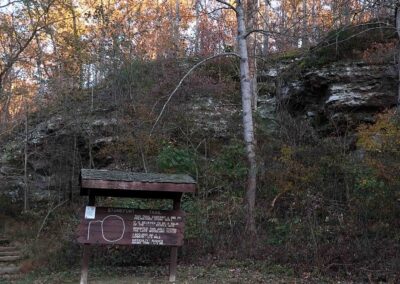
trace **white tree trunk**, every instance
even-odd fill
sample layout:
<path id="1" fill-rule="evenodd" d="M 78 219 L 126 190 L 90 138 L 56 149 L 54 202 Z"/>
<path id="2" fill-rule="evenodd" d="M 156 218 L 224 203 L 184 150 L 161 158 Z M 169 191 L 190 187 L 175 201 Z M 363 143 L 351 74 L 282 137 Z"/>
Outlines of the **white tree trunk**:
<path id="1" fill-rule="evenodd" d="M 246 229 L 252 237 L 255 237 L 256 232 L 255 217 L 255 208 L 256 186 L 257 171 L 255 149 L 254 127 L 253 123 L 252 106 L 252 102 L 251 81 L 249 69 L 249 62 L 247 46 L 245 35 L 246 35 L 245 18 L 242 0 L 236 0 L 236 6 L 238 30 L 238 34 L 237 38 L 238 44 L 238 50 L 240 57 L 240 79 L 242 103 L 242 111 L 244 138 L 248 163 L 248 174 L 245 199 L 246 203 L 247 216 L 246 221 Z"/>

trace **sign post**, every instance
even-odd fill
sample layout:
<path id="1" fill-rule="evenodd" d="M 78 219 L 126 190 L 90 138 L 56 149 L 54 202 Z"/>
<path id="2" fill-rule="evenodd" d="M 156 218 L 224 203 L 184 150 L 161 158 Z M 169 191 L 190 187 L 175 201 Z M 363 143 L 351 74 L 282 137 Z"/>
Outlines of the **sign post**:
<path id="1" fill-rule="evenodd" d="M 78 229 L 78 242 L 83 244 L 83 255 L 82 259 L 81 284 L 87 284 L 90 250 L 91 245 L 142 245 L 171 246 L 169 277 L 169 281 L 175 282 L 176 278 L 177 258 L 178 247 L 183 245 L 185 214 L 180 207 L 181 198 L 184 193 L 195 193 L 195 182 L 190 176 L 184 175 L 151 174 L 143 173 L 130 173 L 118 171 L 94 170 L 82 169 L 80 178 L 81 184 L 81 195 L 89 195 L 88 205 L 82 210 L 80 223 Z M 108 207 L 95 207 L 95 196 L 102 196 L 168 199 L 173 200 L 173 210 L 150 210 Z"/>

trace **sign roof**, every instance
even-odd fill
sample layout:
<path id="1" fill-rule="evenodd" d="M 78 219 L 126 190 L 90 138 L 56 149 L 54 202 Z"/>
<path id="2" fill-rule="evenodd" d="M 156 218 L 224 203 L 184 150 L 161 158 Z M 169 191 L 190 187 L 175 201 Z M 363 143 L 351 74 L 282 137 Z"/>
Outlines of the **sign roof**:
<path id="1" fill-rule="evenodd" d="M 120 181 L 134 182 L 157 183 L 175 183 L 194 184 L 196 183 L 193 178 L 188 175 L 182 174 L 171 174 L 149 173 L 127 172 L 124 171 L 110 170 L 81 169 L 81 180 L 97 180 Z"/>

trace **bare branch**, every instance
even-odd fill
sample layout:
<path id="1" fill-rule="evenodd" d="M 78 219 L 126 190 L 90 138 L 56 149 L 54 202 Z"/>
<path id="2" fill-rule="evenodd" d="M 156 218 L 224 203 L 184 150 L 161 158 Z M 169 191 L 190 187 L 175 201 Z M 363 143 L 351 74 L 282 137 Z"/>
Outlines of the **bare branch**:
<path id="1" fill-rule="evenodd" d="M 17 3 L 21 2 L 18 0 L 16 1 L 9 1 L 8 3 L 1 5 L 0 4 L 0 9 L 7 7 L 16 3 Z"/>
<path id="2" fill-rule="evenodd" d="M 268 34 L 290 37 L 292 36 L 284 32 L 278 32 L 271 30 L 258 29 L 254 29 L 254 30 L 249 31 L 245 34 L 244 38 L 247 38 L 250 34 L 255 33 Z M 352 28 L 362 26 L 374 25 L 378 24 L 383 25 L 383 27 L 379 27 L 379 29 L 393 29 L 395 28 L 391 25 L 387 23 L 383 22 L 376 22 L 372 23 L 366 23 L 355 25 L 350 26 L 351 29 Z M 377 27 L 374 27 L 358 33 L 351 37 L 349 39 L 370 30 L 377 29 Z M 329 38 L 327 38 L 323 40 L 320 42 L 325 42 L 329 40 Z M 345 30 L 349 27 L 343 27 L 340 31 Z"/>
<path id="3" fill-rule="evenodd" d="M 386 29 L 393 30 L 394 34 L 396 31 L 395 27 L 391 26 L 387 26 L 385 27 L 375 27 L 367 29 L 348 37 L 342 40 L 336 42 L 328 43 L 324 45 L 322 44 L 318 45 L 314 48 L 310 49 L 312 50 L 321 49 L 319 48 L 324 48 L 341 43 L 345 42 L 362 34 L 376 29 Z M 325 42 L 327 42 L 326 40 Z"/>
<path id="4" fill-rule="evenodd" d="M 225 1 L 221 0 L 215 0 L 218 2 L 227 6 L 231 9 L 235 11 L 236 14 L 237 12 L 237 11 L 235 7 L 231 4 Z"/>
<path id="5" fill-rule="evenodd" d="M 6 74 L 13 66 L 18 60 L 20 55 L 21 55 L 30 44 L 37 34 L 37 33 L 43 29 L 48 25 L 45 24 L 44 26 L 40 26 L 40 22 L 47 14 L 49 10 L 51 5 L 53 4 L 55 0 L 52 0 L 44 10 L 44 11 L 39 17 L 37 21 L 33 27 L 32 31 L 30 35 L 25 41 L 26 42 L 22 44 L 18 39 L 17 41 L 19 45 L 19 49 L 14 53 L 16 54 L 12 54 L 10 59 L 3 65 L 1 70 L 0 71 L 0 90 L 1 92 L 3 78 Z"/>
<path id="6" fill-rule="evenodd" d="M 49 210 L 42 222 L 41 227 L 40 227 L 36 236 L 36 241 L 40 236 L 40 234 L 50 214 L 58 208 L 60 207 L 69 201 L 70 200 L 64 200 L 64 201 L 49 209 Z"/>
<path id="7" fill-rule="evenodd" d="M 168 103 L 169 103 L 173 96 L 181 86 L 185 79 L 198 67 L 204 63 L 208 61 L 219 57 L 228 56 L 234 56 L 240 58 L 239 54 L 232 52 L 228 52 L 230 53 L 223 53 L 212 56 L 204 59 L 199 62 L 192 67 L 181 79 L 173 91 L 169 95 L 167 100 L 164 104 L 152 128 L 150 132 L 150 136 L 151 136 L 155 128 L 162 116 Z"/>
<path id="8" fill-rule="evenodd" d="M 229 7 L 221 7 L 216 9 L 215 9 L 209 12 L 206 12 L 200 14 L 202 15 L 210 15 L 216 12 L 223 10 L 232 9 Z M 195 17 L 196 16 L 192 17 L 195 18 Z"/>
<path id="9" fill-rule="evenodd" d="M 244 38 L 246 39 L 247 37 L 253 33 L 257 33 L 266 34 L 272 33 L 271 32 L 261 29 L 256 29 L 249 31 L 245 34 Z"/>
<path id="10" fill-rule="evenodd" d="M 279 32 L 268 30 L 259 29 L 255 29 L 246 33 L 244 37 L 246 39 L 250 34 L 254 33 L 258 33 L 272 35 L 276 35 L 286 37 L 291 37 L 293 36 L 289 34 L 284 32 Z"/>

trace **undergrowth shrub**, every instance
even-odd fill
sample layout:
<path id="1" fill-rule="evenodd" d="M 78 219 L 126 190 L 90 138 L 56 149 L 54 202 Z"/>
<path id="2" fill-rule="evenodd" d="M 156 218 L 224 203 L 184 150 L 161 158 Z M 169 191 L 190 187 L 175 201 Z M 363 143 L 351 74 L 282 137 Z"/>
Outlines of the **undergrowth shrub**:
<path id="1" fill-rule="evenodd" d="M 399 141 L 400 130 L 398 118 L 392 111 L 378 116 L 376 124 L 358 127 L 358 151 L 351 151 L 351 140 L 345 141 L 349 135 L 338 137 L 318 137 L 306 123 L 281 117 L 274 138 L 260 145 L 265 161 L 264 172 L 260 172 L 261 184 L 258 201 L 260 233 L 265 234 L 266 245 L 284 248 L 284 252 L 275 255 L 277 261 L 285 263 L 290 262 L 295 268 L 306 264 L 328 273 L 349 273 L 345 263 L 351 263 L 356 267 L 362 266 L 371 269 L 383 269 L 387 267 L 396 267 L 397 257 L 387 257 L 388 245 L 392 246 L 400 236 L 399 223 L 400 218 L 399 189 L 400 179 L 396 173 L 400 170 Z M 395 279 L 398 275 L 392 271 L 386 274 L 387 279 Z M 269 210 L 264 210 L 266 203 Z M 400 250 L 395 245 L 394 250 Z"/>
<path id="2" fill-rule="evenodd" d="M 372 21 L 367 23 L 357 25 L 347 26 L 331 31 L 322 42 L 312 49 L 314 51 L 301 62 L 303 68 L 309 68 L 322 66 L 335 61 L 351 59 L 363 59 L 363 55 L 369 54 L 371 49 L 375 49 L 378 47 L 390 48 L 390 44 L 396 36 L 391 25 L 381 23 L 376 21 Z M 385 56 L 376 60 L 380 61 L 385 60 L 387 53 Z M 371 58 L 377 56 L 372 54 Z"/>
<path id="3" fill-rule="evenodd" d="M 390 40 L 392 41 L 381 43 L 372 43 L 370 47 L 367 49 L 363 51 L 362 58 L 364 61 L 370 64 L 376 64 L 395 63 L 396 61 L 397 50 L 396 45 L 396 41 L 394 40 Z"/>
<path id="4" fill-rule="evenodd" d="M 359 127 L 359 135 L 358 146 L 365 151 L 364 166 L 364 171 L 358 173 L 357 178 L 356 188 L 359 199 L 359 207 L 364 209 L 364 214 L 367 218 L 371 227 L 378 226 L 392 228 L 398 226 L 398 222 L 400 215 L 400 208 L 399 201 L 400 193 L 399 189 L 400 181 L 398 174 L 400 167 L 400 123 L 398 114 L 393 111 L 389 111 L 378 115 L 375 125 L 364 125 Z"/>
<path id="5" fill-rule="evenodd" d="M 196 160 L 196 153 L 188 149 L 177 148 L 172 145 L 168 144 L 163 147 L 157 157 L 157 162 L 158 166 L 162 172 L 177 173 L 185 173 L 195 175 L 197 171 Z"/>
<path id="6" fill-rule="evenodd" d="M 229 145 L 225 145 L 221 148 L 220 152 L 211 162 L 210 173 L 214 179 L 213 181 L 213 185 L 219 188 L 223 192 L 221 193 L 228 192 L 235 194 L 239 191 L 240 195 L 243 191 L 244 187 L 243 181 L 245 180 L 247 173 L 247 168 L 245 160 L 245 152 L 243 143 L 237 140 L 232 140 Z"/>

